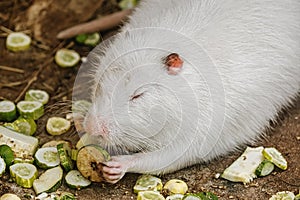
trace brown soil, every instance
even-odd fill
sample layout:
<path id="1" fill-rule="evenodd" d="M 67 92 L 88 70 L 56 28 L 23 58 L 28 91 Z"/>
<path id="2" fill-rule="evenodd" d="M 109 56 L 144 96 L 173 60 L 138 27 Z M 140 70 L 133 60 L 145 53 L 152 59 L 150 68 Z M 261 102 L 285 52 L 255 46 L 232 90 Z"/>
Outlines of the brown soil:
<path id="1" fill-rule="evenodd" d="M 46 113 L 42 118 L 38 120 L 38 130 L 36 134 L 42 143 L 52 138 L 45 133 L 45 122 L 49 116 L 66 114 L 60 112 L 58 108 L 64 107 L 71 98 L 73 83 L 79 66 L 72 68 L 60 68 L 53 61 L 53 55 L 58 48 L 65 47 L 71 47 L 79 52 L 81 56 L 86 56 L 91 49 L 90 47 L 80 46 L 70 40 L 68 41 L 53 41 L 52 45 L 47 45 L 47 42 L 35 41 L 30 50 L 24 52 L 16 53 L 9 52 L 5 47 L 5 41 L 7 34 L 6 28 L 15 30 L 15 18 L 21 19 L 24 14 L 26 9 L 34 2 L 30 0 L 2 0 L 0 3 L 0 40 L 0 66 L 6 66 L 15 69 L 19 69 L 22 71 L 8 70 L 0 68 L 1 79 L 0 80 L 0 99 L 8 99 L 16 102 L 20 100 L 24 97 L 24 92 L 29 88 L 36 88 L 46 90 L 51 95 L 51 99 L 46 108 Z M 300 186 L 300 101 L 299 97 L 295 102 L 294 106 L 283 112 L 280 116 L 279 122 L 272 126 L 272 130 L 269 130 L 266 139 L 254 145 L 259 147 L 259 145 L 276 147 L 281 152 L 287 160 L 289 165 L 288 169 L 284 171 L 277 169 L 270 176 L 255 179 L 251 184 L 246 186 L 239 183 L 234 183 L 221 179 L 214 179 L 215 173 L 220 173 L 236 159 L 240 155 L 239 151 L 206 164 L 196 165 L 162 177 L 163 182 L 173 178 L 182 179 L 188 184 L 190 192 L 210 191 L 218 195 L 222 199 L 267 199 L 273 194 L 279 191 L 288 190 L 298 194 Z M 120 182 L 114 185 L 103 183 L 98 184 L 94 183 L 91 187 L 77 191 L 68 189 L 65 184 L 58 191 L 69 191 L 77 195 L 78 199 L 135 199 L 136 195 L 131 191 L 139 174 L 127 174 Z M 23 200 L 25 194 L 34 194 L 33 190 L 29 189 L 24 189 L 9 181 L 9 176 L 7 174 L 0 179 L 0 196 L 5 193 L 9 192 L 18 194 Z M 100 9 L 106 9 L 101 13 L 108 13 L 117 10 L 115 1 L 111 0 L 111 4 L 106 2 Z M 54 27 L 56 22 L 48 20 L 49 27 Z M 114 33 L 111 31 L 102 34 L 106 37 Z M 69 139 L 69 134 L 61 138 L 64 139 Z M 27 30 L 30 36 L 33 30 Z M 72 142 L 75 143 L 76 137 L 75 135 Z"/>

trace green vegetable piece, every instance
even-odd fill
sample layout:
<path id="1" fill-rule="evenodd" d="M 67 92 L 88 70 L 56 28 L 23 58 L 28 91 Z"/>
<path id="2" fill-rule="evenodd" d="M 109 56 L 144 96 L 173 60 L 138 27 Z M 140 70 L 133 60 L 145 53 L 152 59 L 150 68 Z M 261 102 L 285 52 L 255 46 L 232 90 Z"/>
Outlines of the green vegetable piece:
<path id="1" fill-rule="evenodd" d="M 8 167 L 13 163 L 14 157 L 14 153 L 10 146 L 3 144 L 5 145 L 0 145 L 0 155 L 3 159 L 5 162 L 7 167 Z"/>
<path id="2" fill-rule="evenodd" d="M 32 135 L 36 132 L 37 126 L 35 122 L 32 118 L 26 118 L 20 117 L 12 123 L 5 123 L 4 126 L 10 129 L 23 134 L 31 136 Z"/>
<path id="3" fill-rule="evenodd" d="M 264 160 L 257 168 L 255 171 L 255 174 L 258 176 L 266 176 L 270 174 L 274 169 L 274 164 L 268 160 Z"/>
<path id="4" fill-rule="evenodd" d="M 4 100 L 6 101 L 1 101 L 0 104 L 0 121 L 3 121 L 8 122 L 13 121 L 16 117 L 16 107 L 14 103 L 10 101 Z"/>
<path id="5" fill-rule="evenodd" d="M 49 99 L 49 94 L 45 91 L 41 90 L 37 90 L 31 89 L 27 91 L 25 95 L 25 100 L 28 101 L 38 101 L 42 103 L 43 105 L 48 103 Z"/>
<path id="6" fill-rule="evenodd" d="M 44 108 L 42 103 L 38 101 L 20 101 L 17 105 L 17 107 L 19 114 L 25 118 L 32 118 L 32 119 L 36 120 L 41 117 L 44 113 Z"/>
<path id="7" fill-rule="evenodd" d="M 275 164 L 275 165 L 281 169 L 286 170 L 287 168 L 287 162 L 280 152 L 277 149 L 273 148 L 265 148 L 262 153 L 263 153 L 264 157 L 268 160 Z"/>
<path id="8" fill-rule="evenodd" d="M 38 174 L 37 168 L 33 165 L 28 163 L 17 163 L 11 166 L 10 167 L 10 174 L 12 179 L 19 185 L 26 188 L 31 188 L 35 179 L 37 178 Z"/>

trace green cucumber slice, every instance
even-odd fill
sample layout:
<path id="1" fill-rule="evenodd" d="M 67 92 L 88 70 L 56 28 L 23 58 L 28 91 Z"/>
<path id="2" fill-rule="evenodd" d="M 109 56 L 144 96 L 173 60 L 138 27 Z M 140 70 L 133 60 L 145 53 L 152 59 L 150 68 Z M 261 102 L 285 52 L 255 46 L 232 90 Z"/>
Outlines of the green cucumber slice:
<path id="1" fill-rule="evenodd" d="M 57 145 L 61 143 L 65 143 L 71 148 L 72 148 L 72 144 L 68 141 L 62 140 L 52 140 L 48 142 L 47 142 L 42 145 L 42 147 L 57 147 Z"/>
<path id="2" fill-rule="evenodd" d="M 36 163 L 40 168 L 45 169 L 52 168 L 57 166 L 60 164 L 60 160 L 58 155 L 57 148 L 53 147 L 44 147 L 46 148 L 42 148 L 38 149 L 34 156 L 35 158 Z"/>
<path id="3" fill-rule="evenodd" d="M 135 186 L 133 187 L 134 193 L 138 193 L 142 191 L 161 191 L 163 186 L 162 183 L 161 179 L 158 178 L 154 176 L 150 175 L 141 175 L 137 180 Z"/>
<path id="4" fill-rule="evenodd" d="M 63 176 L 63 171 L 61 167 L 59 166 L 52 168 L 47 170 L 37 179 L 33 182 L 33 188 L 37 195 L 43 192 L 53 192 L 57 190 L 61 185 L 62 180 Z"/>
<path id="5" fill-rule="evenodd" d="M 102 168 L 98 166 L 101 166 L 103 162 L 106 162 L 110 160 L 110 155 L 103 149 L 99 146 L 95 145 L 87 145 L 89 146 L 82 147 L 79 151 L 77 157 L 77 167 L 83 176 L 93 182 L 101 182 L 103 179 L 101 172 Z"/>
<path id="6" fill-rule="evenodd" d="M 67 192 L 63 192 L 60 196 L 59 200 L 76 200 L 75 196 L 74 195 L 74 194 Z"/>
<path id="7" fill-rule="evenodd" d="M 16 117 L 16 107 L 14 103 L 10 101 L 5 100 L 0 102 L 0 121 L 11 121 L 15 119 Z"/>
<path id="8" fill-rule="evenodd" d="M 70 170 L 65 177 L 66 182 L 69 187 L 73 189 L 79 189 L 87 187 L 91 184 L 91 181 L 90 181 L 84 177 L 82 175 L 78 170 Z"/>
<path id="9" fill-rule="evenodd" d="M 265 158 L 270 161 L 274 164 L 281 169 L 286 170 L 287 168 L 287 162 L 280 152 L 275 148 L 271 148 L 273 147 L 269 148 L 265 148 L 262 153 Z"/>
<path id="10" fill-rule="evenodd" d="M 9 34 L 6 40 L 6 45 L 7 49 L 14 52 L 23 51 L 29 49 L 31 41 L 31 38 L 25 34 L 20 32 L 14 32 Z"/>
<path id="11" fill-rule="evenodd" d="M 61 49 L 56 52 L 55 59 L 56 63 L 61 67 L 72 67 L 76 65 L 80 60 L 80 56 L 76 51 L 67 49 Z"/>
<path id="12" fill-rule="evenodd" d="M 7 193 L 3 195 L 0 197 L 0 200 L 21 200 L 17 195 L 9 193 Z"/>
<path id="13" fill-rule="evenodd" d="M 30 135 L 30 136 L 34 134 L 36 130 L 37 126 L 35 122 L 32 118 L 27 118 L 19 117 L 18 119 L 11 123 L 5 123 L 4 126 L 10 129 L 15 131 L 26 135 Z"/>
<path id="14" fill-rule="evenodd" d="M 70 157 L 71 151 L 70 147 L 66 144 L 65 143 L 61 143 L 57 145 L 57 151 L 59 156 L 60 162 L 65 171 L 68 172 L 74 168 L 74 166 L 73 162 Z"/>
<path id="15" fill-rule="evenodd" d="M 6 164 L 3 158 L 0 156 L 0 178 L 4 173 L 6 168 Z"/>
<path id="16" fill-rule="evenodd" d="M 255 174 L 258 176 L 266 176 L 270 174 L 274 169 L 274 164 L 268 160 L 264 160 L 257 168 L 255 171 Z"/>
<path id="17" fill-rule="evenodd" d="M 143 192 L 139 192 L 137 198 L 137 200 L 165 200 L 165 199 L 159 192 L 155 191 L 141 191 Z"/>
<path id="18" fill-rule="evenodd" d="M 46 104 L 48 103 L 49 99 L 49 95 L 46 91 L 35 89 L 31 89 L 27 91 L 25 95 L 25 100 L 28 101 L 38 101 L 45 105 Z"/>
<path id="19" fill-rule="evenodd" d="M 44 113 L 44 108 L 42 103 L 37 101 L 20 101 L 17 105 L 17 107 L 19 114 L 25 118 L 31 118 L 35 120 L 36 120 L 41 117 Z"/>
<path id="20" fill-rule="evenodd" d="M 76 40 L 78 43 L 94 47 L 98 44 L 99 44 L 101 38 L 99 33 L 95 32 L 96 33 L 86 34 L 80 34 L 76 36 Z"/>
<path id="21" fill-rule="evenodd" d="M 33 165 L 28 163 L 17 163 L 10 166 L 10 174 L 12 179 L 19 185 L 25 188 L 31 188 L 35 179 L 37 178 L 38 174 L 37 168 Z"/>
<path id="22" fill-rule="evenodd" d="M 168 200 L 182 200 L 184 196 L 185 195 L 179 194 L 174 194 L 169 196 L 165 199 Z"/>
<path id="23" fill-rule="evenodd" d="M 234 182 L 242 182 L 245 184 L 251 182 L 256 176 L 255 171 L 259 165 L 264 159 L 262 152 L 264 148 L 262 147 L 253 148 L 247 147 L 244 153 L 236 160 L 226 169 L 224 171 L 221 177 Z"/>
<path id="24" fill-rule="evenodd" d="M 183 194 L 183 195 L 187 192 L 188 188 L 187 184 L 184 181 L 176 179 L 171 179 L 173 180 L 170 180 L 165 184 L 163 188 L 166 193 L 170 195 L 173 194 Z"/>
<path id="25" fill-rule="evenodd" d="M 64 118 L 60 117 L 50 117 L 47 122 L 46 127 L 47 132 L 51 135 L 60 135 L 66 132 L 70 129 L 72 123 Z"/>
<path id="26" fill-rule="evenodd" d="M 294 200 L 295 198 L 295 197 L 294 193 L 287 191 L 281 191 L 283 192 L 278 192 L 269 199 L 270 200 Z"/>
<path id="27" fill-rule="evenodd" d="M 15 154 L 15 157 L 20 158 L 31 158 L 35 152 L 38 145 L 38 139 L 34 137 L 25 135 L 11 130 L 4 127 L 0 126 L 0 145 L 2 144 L 6 144 L 11 147 L 11 148 Z"/>
<path id="28" fill-rule="evenodd" d="M 77 158 L 79 150 L 77 149 L 71 149 L 71 159 L 75 161 L 77 160 Z"/>
<path id="29" fill-rule="evenodd" d="M 1 158 L 3 158 L 5 162 L 7 167 L 8 167 L 13 163 L 14 157 L 14 153 L 10 146 L 3 144 L 5 145 L 0 145 L 0 154 Z"/>
<path id="30" fill-rule="evenodd" d="M 121 2 L 120 0 L 119 7 L 123 10 L 130 9 L 134 8 L 137 4 L 138 0 L 122 0 Z"/>
<path id="31" fill-rule="evenodd" d="M 33 164 L 34 162 L 34 158 L 30 156 L 26 158 L 16 158 L 14 159 L 14 163 L 26 163 Z"/>

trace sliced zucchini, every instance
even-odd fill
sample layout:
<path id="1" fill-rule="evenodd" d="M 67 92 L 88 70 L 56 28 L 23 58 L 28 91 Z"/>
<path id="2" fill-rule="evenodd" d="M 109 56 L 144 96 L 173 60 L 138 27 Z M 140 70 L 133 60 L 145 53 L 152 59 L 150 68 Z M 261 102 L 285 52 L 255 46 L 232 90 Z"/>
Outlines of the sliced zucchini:
<path id="1" fill-rule="evenodd" d="M 70 147 L 66 144 L 65 143 L 61 143 L 57 145 L 57 151 L 59 156 L 60 162 L 60 163 L 66 172 L 68 172 L 74 168 L 74 166 L 73 162 L 70 157 L 71 151 Z"/>
<path id="2" fill-rule="evenodd" d="M 47 122 L 46 127 L 47 132 L 51 135 L 60 135 L 66 132 L 70 129 L 72 123 L 64 118 L 60 117 L 50 117 Z"/>
<path id="3" fill-rule="evenodd" d="M 44 113 L 44 108 L 42 103 L 38 101 L 20 101 L 17 105 L 17 107 L 19 114 L 25 118 L 32 118 L 32 119 L 36 120 L 41 117 Z"/>
<path id="4" fill-rule="evenodd" d="M 275 164 L 275 165 L 281 169 L 286 170 L 287 168 L 287 162 L 280 152 L 275 148 L 271 148 L 273 147 L 269 148 L 265 148 L 262 153 L 263 153 L 264 157 L 268 160 Z"/>
<path id="5" fill-rule="evenodd" d="M 10 101 L 4 100 L 6 101 L 1 101 L 0 104 L 0 121 L 11 121 L 15 119 L 16 117 L 16 107 L 14 103 Z"/>
<path id="6" fill-rule="evenodd" d="M 184 196 L 185 195 L 179 194 L 174 194 L 169 196 L 165 199 L 168 200 L 182 200 Z"/>
<path id="7" fill-rule="evenodd" d="M 60 160 L 58 154 L 57 148 L 53 147 L 44 147 L 46 148 L 42 148 L 38 149 L 34 156 L 35 158 L 36 163 L 40 168 L 45 169 L 52 168 L 57 166 L 60 164 Z"/>
<path id="8" fill-rule="evenodd" d="M 226 169 L 225 170 L 221 176 L 222 178 L 235 182 L 242 182 L 245 184 L 251 182 L 255 177 L 256 179 L 255 171 L 259 165 L 264 159 L 262 152 L 264 148 L 262 147 L 253 148 L 247 147 L 247 148 L 243 154 Z"/>
<path id="9" fill-rule="evenodd" d="M 49 95 L 46 91 L 35 89 L 31 89 L 27 91 L 25 95 L 25 101 L 38 101 L 45 105 L 46 104 L 48 103 L 49 99 Z"/>
<path id="10" fill-rule="evenodd" d="M 269 199 L 270 200 L 294 200 L 295 198 L 295 197 L 294 193 L 287 191 L 281 191 L 283 192 L 278 192 Z"/>
<path id="11" fill-rule="evenodd" d="M 14 157 L 14 153 L 10 146 L 3 144 L 5 145 L 0 145 L 0 157 L 4 159 L 5 162 L 7 167 L 8 167 L 13 163 Z"/>
<path id="12" fill-rule="evenodd" d="M 3 158 L 0 156 L 0 177 L 3 175 L 6 169 L 6 164 Z"/>
<path id="13" fill-rule="evenodd" d="M 183 195 L 187 192 L 188 188 L 187 184 L 184 181 L 176 179 L 171 179 L 173 180 L 170 180 L 165 184 L 163 188 L 165 192 L 169 195 L 176 194 L 183 194 Z"/>
<path id="14" fill-rule="evenodd" d="M 68 141 L 64 140 L 52 140 L 48 142 L 47 142 L 42 145 L 42 147 L 57 147 L 58 144 L 63 143 L 67 144 L 70 148 L 72 148 L 72 144 Z"/>
<path id="15" fill-rule="evenodd" d="M 78 170 L 70 170 L 65 177 L 66 182 L 69 187 L 73 189 L 81 189 L 87 187 L 91 184 L 91 181 L 90 181 L 84 177 L 82 175 Z"/>
<path id="16" fill-rule="evenodd" d="M 119 2 L 119 7 L 123 10 L 130 9 L 134 8 L 137 4 L 138 0 L 123 0 Z"/>
<path id="17" fill-rule="evenodd" d="M 141 191 L 143 192 L 139 192 L 137 198 L 137 200 L 165 200 L 165 199 L 159 192 L 155 191 Z"/>
<path id="18" fill-rule="evenodd" d="M 76 36 L 76 40 L 78 43 L 94 47 L 98 44 L 99 44 L 100 40 L 100 34 L 96 32 L 95 33 L 87 34 L 81 34 Z"/>
<path id="19" fill-rule="evenodd" d="M 77 160 L 78 152 L 80 150 L 75 149 L 71 149 L 71 159 L 75 161 Z"/>
<path id="20" fill-rule="evenodd" d="M 255 174 L 258 176 L 266 176 L 270 174 L 274 169 L 274 164 L 268 160 L 264 160 L 257 168 L 255 171 Z"/>
<path id="21" fill-rule="evenodd" d="M 91 145 L 83 147 L 79 150 L 77 158 L 77 167 L 83 176 L 93 182 L 101 182 L 103 179 L 101 172 L 102 170 L 102 163 L 110 160 L 110 156 L 105 150 L 100 147 L 96 145 Z"/>
<path id="22" fill-rule="evenodd" d="M 21 200 L 17 195 L 9 193 L 7 193 L 3 195 L 0 197 L 0 200 Z"/>
<path id="23" fill-rule="evenodd" d="M 18 119 L 11 123 L 5 123 L 4 126 L 15 131 L 26 135 L 30 135 L 30 136 L 34 134 L 36 130 L 37 126 L 35 122 L 32 118 L 27 118 L 19 117 Z"/>
<path id="24" fill-rule="evenodd" d="M 54 192 L 61 186 L 63 175 L 63 171 L 61 167 L 59 166 L 52 168 L 47 170 L 37 179 L 33 182 L 33 188 L 37 195 L 43 192 Z"/>
<path id="25" fill-rule="evenodd" d="M 31 42 L 31 38 L 25 34 L 20 32 L 14 32 L 9 34 L 6 40 L 6 48 L 11 51 L 15 52 L 22 51 L 29 49 Z"/>
<path id="26" fill-rule="evenodd" d="M 0 126 L 0 145 L 2 144 L 6 144 L 11 147 L 11 148 L 15 154 L 15 157 L 21 158 L 25 158 L 32 157 L 34 154 L 38 145 L 38 139 L 34 137 L 25 135 L 11 130 L 4 127 Z"/>
<path id="27" fill-rule="evenodd" d="M 33 164 L 34 162 L 34 158 L 32 157 L 28 157 L 26 158 L 16 158 L 14 159 L 14 163 L 28 163 Z"/>
<path id="28" fill-rule="evenodd" d="M 76 51 L 67 49 L 61 49 L 56 52 L 55 59 L 56 63 L 61 67 L 72 67 L 76 65 L 80 60 L 80 56 Z"/>
<path id="29" fill-rule="evenodd" d="M 33 164 L 25 163 L 17 163 L 10 166 L 10 174 L 12 179 L 19 185 L 26 188 L 31 188 L 35 179 L 38 177 L 38 173 L 37 169 Z"/>
<path id="30" fill-rule="evenodd" d="M 74 195 L 74 194 L 67 192 L 63 192 L 60 196 L 59 200 L 76 200 L 75 196 Z"/>
<path id="31" fill-rule="evenodd" d="M 158 178 L 154 176 L 150 175 L 141 175 L 136 182 L 135 186 L 133 187 L 134 193 L 137 193 L 143 191 L 161 191 L 163 186 L 162 183 L 161 179 Z"/>

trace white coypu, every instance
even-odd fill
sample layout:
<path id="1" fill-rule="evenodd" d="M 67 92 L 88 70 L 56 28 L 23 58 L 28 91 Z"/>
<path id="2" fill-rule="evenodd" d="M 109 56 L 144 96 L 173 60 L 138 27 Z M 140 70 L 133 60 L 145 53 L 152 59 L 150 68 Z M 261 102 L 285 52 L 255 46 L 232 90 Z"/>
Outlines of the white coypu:
<path id="1" fill-rule="evenodd" d="M 263 136 L 265 128 L 269 126 L 269 120 L 275 120 L 279 110 L 290 104 L 300 91 L 300 0 L 256 0 L 250 1 L 218 0 L 142 0 L 118 35 L 102 43 L 91 52 L 86 62 L 82 65 L 74 88 L 84 88 L 85 93 L 74 91 L 74 100 L 79 99 L 78 93 L 93 103 L 85 116 L 82 126 L 87 133 L 94 136 L 96 142 L 113 155 L 112 160 L 106 163 L 103 169 L 104 176 L 107 182 L 114 183 L 121 179 L 126 172 L 161 174 L 168 173 L 198 163 L 205 162 L 234 150 L 243 145 L 252 143 Z M 86 76 L 89 81 L 83 83 L 79 75 Z M 170 60 L 169 54 L 175 56 L 174 60 Z"/>

